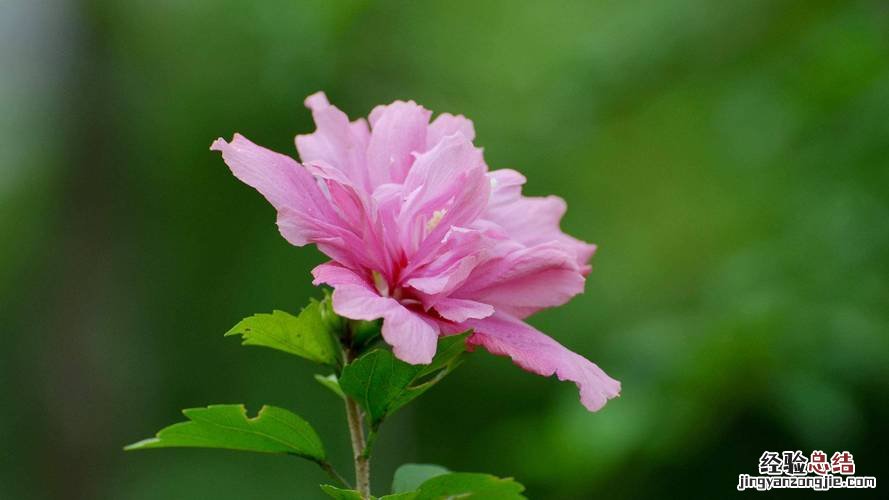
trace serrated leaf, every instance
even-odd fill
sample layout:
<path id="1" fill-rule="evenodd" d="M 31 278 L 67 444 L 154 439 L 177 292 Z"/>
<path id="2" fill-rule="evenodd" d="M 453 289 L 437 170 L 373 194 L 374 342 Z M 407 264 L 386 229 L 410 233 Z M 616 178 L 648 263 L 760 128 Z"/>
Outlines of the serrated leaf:
<path id="1" fill-rule="evenodd" d="M 343 368 L 339 381 L 340 388 L 348 395 L 356 399 L 366 411 L 370 425 L 375 429 L 384 418 L 423 393 L 458 366 L 465 351 L 465 340 L 467 334 L 440 338 L 436 356 L 429 365 L 411 365 L 399 360 L 388 350 L 378 349 L 368 352 Z"/>
<path id="2" fill-rule="evenodd" d="M 358 491 L 340 488 L 330 485 L 320 485 L 322 491 L 335 500 L 364 500 Z M 386 495 L 382 497 L 369 496 L 369 500 L 412 500 L 416 497 L 416 492 L 409 492 L 400 494 Z"/>
<path id="3" fill-rule="evenodd" d="M 365 500 L 358 491 L 349 489 L 344 489 L 325 484 L 320 486 L 323 492 L 335 500 Z M 370 499 L 374 500 L 375 497 L 371 496 Z"/>
<path id="4" fill-rule="evenodd" d="M 524 490 L 524 486 L 510 478 L 499 478 L 493 475 L 474 473 L 450 473 L 434 477 L 424 482 L 416 493 L 414 500 L 439 500 L 456 498 L 478 500 L 522 500 L 527 498 L 521 494 Z"/>
<path id="5" fill-rule="evenodd" d="M 276 310 L 271 314 L 257 314 L 242 320 L 224 335 L 242 335 L 243 339 L 242 345 L 252 345 L 268 347 L 292 354 L 323 364 L 336 365 L 339 359 L 338 348 L 336 340 L 337 331 L 332 326 L 332 319 L 323 317 L 322 312 L 326 306 L 313 299 L 308 306 L 303 309 L 297 317 L 283 311 Z"/>
<path id="6" fill-rule="evenodd" d="M 393 479 L 392 491 L 395 493 L 413 492 L 419 488 L 421 484 L 434 477 L 451 472 L 446 468 L 438 465 L 430 464 L 414 464 L 408 463 L 400 466 L 395 473 Z"/>
<path id="7" fill-rule="evenodd" d="M 217 448 L 268 453 L 283 453 L 296 455 L 318 462 L 325 460 L 325 452 L 320 439 L 309 423 L 290 411 L 272 406 L 263 406 L 255 417 L 248 417 L 246 407 L 240 404 L 227 404 L 182 410 L 189 421 L 174 424 L 159 431 L 156 436 L 127 446 L 124 450 L 135 450 L 171 447 L 190 447 Z"/>
<path id="8" fill-rule="evenodd" d="M 332 374 L 325 376 L 318 374 L 314 375 L 315 380 L 341 398 L 345 399 L 345 395 L 340 387 L 339 382 L 336 375 Z"/>

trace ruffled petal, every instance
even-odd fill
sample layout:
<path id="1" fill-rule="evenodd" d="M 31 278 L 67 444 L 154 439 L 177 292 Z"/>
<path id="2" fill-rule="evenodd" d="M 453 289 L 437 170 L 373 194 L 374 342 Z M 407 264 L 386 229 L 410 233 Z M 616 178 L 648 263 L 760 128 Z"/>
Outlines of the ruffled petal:
<path id="1" fill-rule="evenodd" d="M 429 295 L 446 294 L 455 289 L 467 279 L 480 260 L 479 256 L 475 255 L 468 255 L 447 265 L 436 269 L 431 269 L 422 275 L 410 278 L 405 283 L 409 286 Z M 448 260 L 445 255 L 443 260 Z M 437 267 L 433 262 L 433 267 Z"/>
<path id="2" fill-rule="evenodd" d="M 220 138 L 213 142 L 211 150 L 222 152 L 223 159 L 237 178 L 260 192 L 280 213 L 287 213 L 288 225 L 290 229 L 286 233 L 282 232 L 289 242 L 297 246 L 302 246 L 325 234 L 321 226 L 338 227 L 344 224 L 318 187 L 313 177 L 304 168 L 291 158 L 256 145 L 239 134 L 235 134 L 230 143 Z"/>
<path id="3" fill-rule="evenodd" d="M 402 183 L 414 161 L 413 153 L 418 153 L 426 150 L 426 132 L 431 112 L 411 101 L 396 101 L 389 105 L 376 107 L 370 115 L 371 133 L 367 149 L 367 167 L 372 187 L 391 182 Z"/>
<path id="4" fill-rule="evenodd" d="M 493 187 L 488 207 L 482 217 L 501 226 L 511 238 L 527 246 L 556 241 L 562 244 L 565 250 L 574 254 L 575 260 L 583 273 L 588 274 L 591 269 L 588 263 L 595 251 L 596 246 L 574 238 L 561 231 L 560 222 L 567 209 L 565 201 L 558 196 L 536 197 L 526 197 L 521 195 L 521 187 L 526 179 L 519 173 L 508 168 L 489 172 Z"/>
<path id="5" fill-rule="evenodd" d="M 363 120 L 350 122 L 347 115 L 329 103 L 323 92 L 319 92 L 308 97 L 305 102 L 306 106 L 311 109 L 316 126 L 316 130 L 313 134 L 297 135 L 295 141 L 300 158 L 304 163 L 316 161 L 323 162 L 339 169 L 357 185 L 369 191 L 369 185 L 367 181 L 367 171 L 364 157 L 369 137 L 367 123 Z"/>
<path id="6" fill-rule="evenodd" d="M 493 354 L 508 356 L 519 366 L 526 370 L 544 376 L 556 375 L 559 380 L 575 382 L 579 389 L 581 402 L 589 411 L 596 411 L 602 408 L 608 399 L 618 396 L 620 392 L 620 383 L 607 375 L 596 365 L 583 357 L 567 349 L 553 339 L 520 320 L 498 312 L 493 316 L 483 319 L 466 321 L 463 326 L 473 328 L 474 332 L 467 342 L 471 345 L 480 345 Z"/>
<path id="7" fill-rule="evenodd" d="M 320 161 L 314 161 L 305 163 L 306 169 L 324 184 L 332 205 L 344 220 L 360 230 L 364 225 L 371 214 L 367 197 L 363 191 L 359 188 L 339 169 Z"/>
<path id="8" fill-rule="evenodd" d="M 473 269 L 472 274 L 452 296 L 456 298 L 470 299 L 493 305 L 498 310 L 523 318 L 544 308 L 561 305 L 583 291 L 585 279 L 572 253 L 566 251 L 559 242 L 551 242 L 529 247 L 524 247 L 512 241 L 503 241 L 498 244 L 495 256 Z"/>
<path id="9" fill-rule="evenodd" d="M 316 266 L 311 272 L 313 276 L 313 285 L 318 286 L 322 284 L 327 284 L 333 287 L 343 285 L 371 287 L 371 283 L 353 270 L 349 269 L 334 261 L 330 261 Z"/>
<path id="10" fill-rule="evenodd" d="M 401 360 L 411 364 L 427 364 L 431 362 L 436 350 L 439 331 L 438 325 L 432 320 L 424 318 L 422 313 L 409 310 L 392 298 L 380 296 L 371 283 L 353 271 L 333 263 L 326 263 L 316 267 L 313 271 L 315 277 L 314 284 L 326 283 L 334 287 L 332 301 L 334 311 L 341 316 L 358 320 L 372 320 L 383 318 L 382 334 L 385 341 L 393 347 L 393 353 Z"/>
<path id="11" fill-rule="evenodd" d="M 491 184 L 486 176 L 481 154 L 461 133 L 446 137 L 431 150 L 418 156 L 404 183 L 405 200 L 398 218 L 402 246 L 415 266 L 427 259 L 431 253 L 440 248 L 443 238 L 453 226 L 463 226 L 475 220 L 482 212 L 487 204 Z"/>
<path id="12" fill-rule="evenodd" d="M 397 255 L 397 249 L 390 245 L 383 232 L 381 215 L 375 198 L 367 194 L 341 171 L 335 167 L 320 161 L 306 163 L 306 169 L 316 177 L 323 185 L 332 205 L 343 220 L 346 221 L 352 232 L 360 243 L 349 248 L 354 260 L 365 262 L 370 269 L 377 270 L 391 276 L 393 272 L 393 255 Z"/>
<path id="13" fill-rule="evenodd" d="M 461 323 L 469 319 L 481 319 L 491 316 L 495 311 L 493 306 L 479 302 L 464 299 L 444 298 L 436 302 L 434 308 L 443 318 L 457 323 Z"/>
<path id="14" fill-rule="evenodd" d="M 443 113 L 436 118 L 428 127 L 426 138 L 426 150 L 431 149 L 436 145 L 445 137 L 459 132 L 470 141 L 475 140 L 475 132 L 473 122 L 461 115 L 456 116 L 448 113 Z"/>

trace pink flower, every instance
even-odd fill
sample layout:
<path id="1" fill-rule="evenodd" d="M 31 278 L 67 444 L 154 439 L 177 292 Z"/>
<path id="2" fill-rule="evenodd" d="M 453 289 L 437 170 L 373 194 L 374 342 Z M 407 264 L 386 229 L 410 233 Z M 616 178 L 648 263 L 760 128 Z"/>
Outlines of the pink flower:
<path id="1" fill-rule="evenodd" d="M 559 197 L 523 197 L 520 190 L 526 179 L 513 169 L 488 170 L 480 150 L 473 145 L 475 133 L 471 120 L 445 113 L 430 122 L 431 112 L 411 101 L 375 107 L 367 119 L 351 121 L 320 92 L 305 99 L 318 128 L 314 133 L 295 137 L 302 163 L 258 146 L 236 133 L 230 143 L 218 138 L 210 148 L 220 152 L 235 176 L 260 192 L 277 209 L 280 233 L 294 246 L 312 243 L 333 260 L 313 269 L 314 283 L 333 286 L 333 308 L 339 315 L 356 320 L 383 319 L 382 335 L 397 357 L 411 364 L 429 364 L 435 352 L 438 336 L 473 330 L 467 343 L 510 358 L 527 371 L 577 383 L 584 406 L 594 412 L 619 393 L 621 385 L 588 360 L 572 352 L 521 320 L 542 309 L 561 305 L 582 291 L 595 246 L 566 235 L 558 226 L 567 204 Z"/>

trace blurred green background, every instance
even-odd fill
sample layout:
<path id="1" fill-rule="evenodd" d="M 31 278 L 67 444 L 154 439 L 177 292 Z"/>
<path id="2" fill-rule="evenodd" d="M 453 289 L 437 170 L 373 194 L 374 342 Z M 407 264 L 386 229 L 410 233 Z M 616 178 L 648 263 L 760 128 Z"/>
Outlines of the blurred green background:
<path id="1" fill-rule="evenodd" d="M 297 411 L 317 426 L 339 468 L 348 470 L 349 453 L 341 405 L 310 378 L 314 367 L 274 351 L 245 347 L 221 334 L 244 316 L 277 308 L 295 311 L 319 291 L 310 286 L 309 268 L 324 259 L 315 249 L 290 247 L 276 232 L 273 209 L 258 194 L 233 178 L 209 143 L 237 131 L 270 148 L 293 154 L 293 135 L 315 129 L 301 100 L 319 88 L 354 118 L 378 104 L 409 97 L 437 112 L 462 113 L 473 119 L 489 166 L 524 171 L 530 195 L 559 194 L 570 203 L 563 229 L 600 246 L 586 293 L 564 307 L 537 315 L 531 321 L 623 382 L 623 395 L 594 415 L 581 408 L 574 386 L 534 376 L 480 350 L 447 380 L 384 427 L 373 472 L 375 491 L 384 492 L 399 462 L 436 462 L 457 470 L 512 475 L 525 484 L 532 499 L 720 497 L 734 492 L 738 473 L 755 474 L 763 450 L 850 450 L 861 474 L 887 480 L 889 357 L 889 7 L 885 1 L 595 1 L 538 2 L 54 1 L 0 1 L 0 308 L 4 329 L 0 369 L 0 497 L 86 499 L 319 498 L 324 475 L 312 464 L 282 457 L 199 450 L 122 453 L 121 447 L 181 418 L 178 409 L 218 402 L 270 403 Z"/>

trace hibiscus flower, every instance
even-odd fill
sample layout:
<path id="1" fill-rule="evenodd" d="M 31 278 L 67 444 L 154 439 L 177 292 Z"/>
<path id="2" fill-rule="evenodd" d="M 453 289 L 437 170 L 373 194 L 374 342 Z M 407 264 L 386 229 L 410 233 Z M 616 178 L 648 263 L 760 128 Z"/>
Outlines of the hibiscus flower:
<path id="1" fill-rule="evenodd" d="M 431 112 L 411 101 L 374 107 L 368 118 L 352 121 L 320 92 L 305 99 L 318 129 L 314 133 L 295 137 L 301 162 L 256 145 L 237 133 L 229 143 L 220 138 L 212 144 L 238 179 L 258 190 L 277 209 L 277 225 L 286 240 L 297 247 L 313 243 L 332 260 L 313 269 L 314 285 L 327 284 L 334 289 L 332 300 L 335 313 L 356 320 L 382 320 L 382 336 L 399 359 L 412 364 L 428 364 L 435 353 L 438 337 L 472 330 L 466 344 L 483 347 L 493 354 L 509 356 L 520 367 L 538 374 L 576 382 L 583 405 L 593 412 L 619 393 L 620 384 L 587 359 L 571 351 L 523 320 L 539 310 L 563 304 L 582 291 L 596 247 L 563 233 L 558 225 L 567 207 L 561 197 L 526 197 L 520 192 L 526 178 L 512 169 L 489 170 L 473 141 L 476 135 L 470 119 L 443 113 L 430 122 Z"/>

